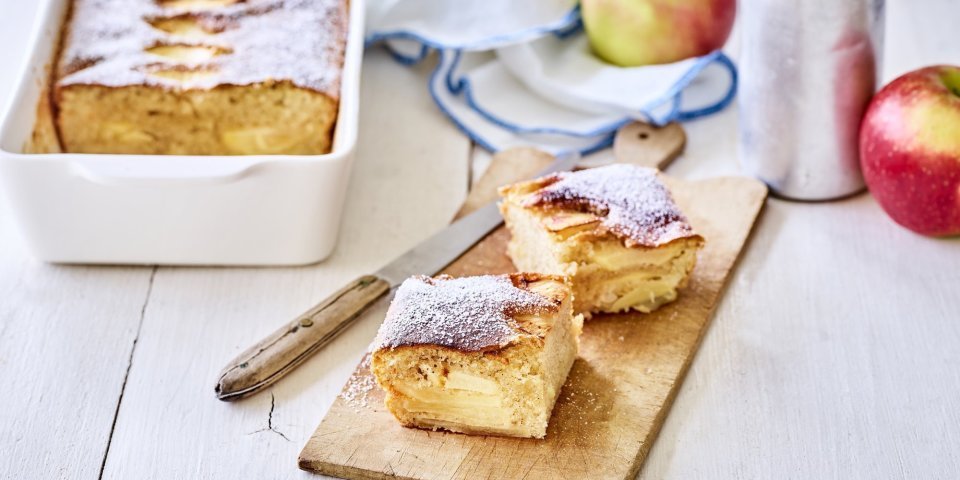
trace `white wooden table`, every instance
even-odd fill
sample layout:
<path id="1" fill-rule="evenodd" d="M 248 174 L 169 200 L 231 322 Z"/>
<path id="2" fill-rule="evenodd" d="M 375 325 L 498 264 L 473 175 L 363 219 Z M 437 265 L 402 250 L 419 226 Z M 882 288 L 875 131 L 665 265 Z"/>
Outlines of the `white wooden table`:
<path id="1" fill-rule="evenodd" d="M 330 292 L 344 280 L 377 267 L 448 222 L 487 156 L 463 137 L 433 107 L 424 88 L 428 66 L 411 69 L 394 64 L 380 51 L 369 51 L 364 64 L 360 144 L 339 246 L 331 259 L 311 267 L 273 269 L 70 267 L 43 264 L 30 257 L 2 200 L 0 208 L 0 478 L 317 478 L 296 469 L 296 456 L 331 403 L 377 329 L 376 317 L 370 315 L 269 392 L 232 405 L 216 401 L 212 387 L 219 369 L 239 351 Z M 647 478 L 955 478 L 960 474 L 960 241 L 923 239 L 892 224 L 867 194 L 832 204 L 800 204 L 771 200 L 738 267 L 701 350 L 640 476 Z M 955 33 L 960 11 L 954 0 L 890 0 L 888 15 L 885 79 L 928 63 L 960 63 L 960 47 Z M 719 115 L 687 125 L 690 142 L 686 154 L 669 169 L 672 175 L 695 178 L 737 173 L 735 107 Z M 23 57 L 37 2 L 0 0 L 0 104 L 5 105 Z"/>

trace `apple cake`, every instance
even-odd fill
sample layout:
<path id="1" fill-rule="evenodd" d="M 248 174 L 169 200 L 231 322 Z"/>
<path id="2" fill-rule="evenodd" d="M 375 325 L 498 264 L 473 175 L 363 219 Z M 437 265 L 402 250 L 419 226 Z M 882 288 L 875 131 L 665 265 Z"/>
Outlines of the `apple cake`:
<path id="1" fill-rule="evenodd" d="M 698 250 L 704 245 L 704 239 L 695 232 L 654 169 L 624 164 L 613 165 L 574 172 L 563 172 L 502 187 L 500 208 L 512 237 L 508 244 L 508 254 L 518 269 L 567 276 L 572 284 L 575 311 L 583 313 L 637 311 L 650 312 L 676 299 L 678 289 L 685 286 L 696 262 Z"/>
<path id="2" fill-rule="evenodd" d="M 257 154 L 320 154 L 329 152 L 337 113 L 348 16 L 348 0 L 73 0 L 71 13 L 65 25 L 52 95 L 61 144 L 65 152 L 94 153 L 228 155 Z"/>
<path id="3" fill-rule="evenodd" d="M 371 367 L 377 382 L 386 392 L 386 408 L 405 426 L 465 433 L 544 438 L 554 404 L 577 354 L 583 317 L 573 315 L 571 290 L 562 277 L 525 273 L 507 275 L 454 278 L 448 276 L 410 278 L 400 285 L 373 346 Z"/>

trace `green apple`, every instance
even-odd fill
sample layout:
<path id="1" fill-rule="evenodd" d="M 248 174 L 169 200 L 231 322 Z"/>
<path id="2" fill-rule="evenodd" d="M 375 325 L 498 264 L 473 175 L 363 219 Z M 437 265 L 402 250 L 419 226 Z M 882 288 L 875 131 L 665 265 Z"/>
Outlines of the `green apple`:
<path id="1" fill-rule="evenodd" d="M 594 52 L 607 62 L 623 67 L 669 63 L 692 57 L 704 55 L 722 47 L 730 33 L 736 14 L 736 0 L 581 0 L 581 9 L 585 28 Z"/>

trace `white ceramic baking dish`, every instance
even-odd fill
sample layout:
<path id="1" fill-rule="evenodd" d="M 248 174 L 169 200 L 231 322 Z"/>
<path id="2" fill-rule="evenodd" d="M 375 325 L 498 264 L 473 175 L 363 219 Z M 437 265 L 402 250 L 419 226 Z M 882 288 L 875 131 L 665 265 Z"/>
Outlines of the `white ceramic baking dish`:
<path id="1" fill-rule="evenodd" d="M 69 0 L 47 0 L 32 39 L 33 49 L 12 102 L 0 125 L 0 181 L 30 249 L 42 260 L 61 263 L 217 265 L 290 265 L 315 263 L 329 255 L 335 246 L 357 137 L 360 70 L 363 45 L 363 0 L 352 0 L 338 116 L 331 153 L 325 155 L 193 156 L 113 155 L 50 153 L 32 153 L 40 143 L 49 145 L 52 128 L 47 91 L 59 33 Z"/>

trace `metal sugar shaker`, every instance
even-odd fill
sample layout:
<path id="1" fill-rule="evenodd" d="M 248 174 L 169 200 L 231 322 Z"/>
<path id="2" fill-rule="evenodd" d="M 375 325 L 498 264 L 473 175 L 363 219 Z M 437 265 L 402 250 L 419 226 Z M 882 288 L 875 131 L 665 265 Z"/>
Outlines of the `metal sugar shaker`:
<path id="1" fill-rule="evenodd" d="M 741 0 L 742 52 L 740 63 L 741 80 L 739 98 L 741 162 L 747 171 L 767 183 L 775 195 L 798 200 L 826 200 L 844 197 L 862 190 L 864 185 L 859 166 L 858 137 L 860 122 L 869 102 L 879 85 L 882 54 L 885 2 L 881 0 Z"/>

